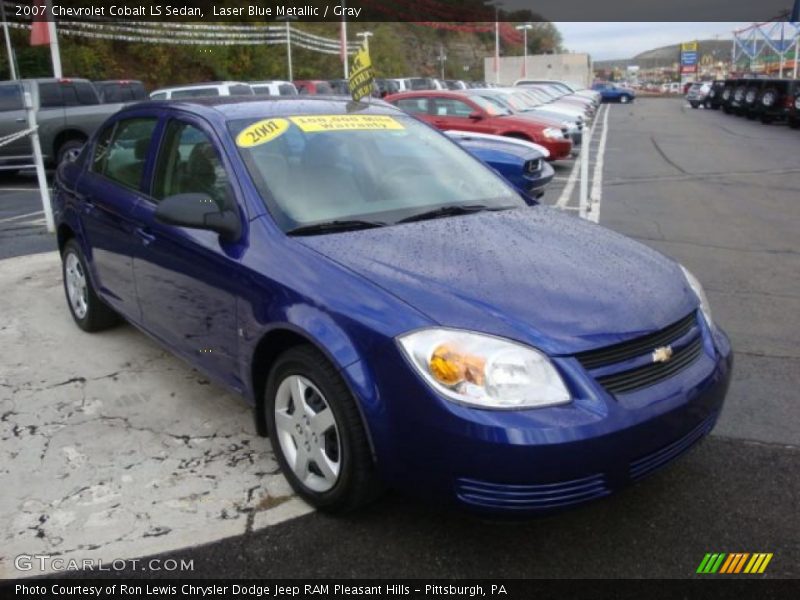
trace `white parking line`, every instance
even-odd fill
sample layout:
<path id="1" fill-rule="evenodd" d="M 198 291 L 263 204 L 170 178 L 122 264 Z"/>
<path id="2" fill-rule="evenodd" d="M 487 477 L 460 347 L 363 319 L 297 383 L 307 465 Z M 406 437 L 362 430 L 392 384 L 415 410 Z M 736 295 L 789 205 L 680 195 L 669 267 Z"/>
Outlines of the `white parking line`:
<path id="1" fill-rule="evenodd" d="M 0 219 L 0 223 L 4 223 L 18 220 L 38 215 L 43 214 L 43 211 L 38 211 L 30 213 Z"/>
<path id="2" fill-rule="evenodd" d="M 592 179 L 592 185 L 589 200 L 589 210 L 588 219 L 596 223 L 599 223 L 599 218 L 602 194 L 602 183 L 604 156 L 607 142 L 608 122 L 610 108 L 607 104 L 603 120 L 602 130 L 596 155 L 594 172 Z"/>
<path id="3" fill-rule="evenodd" d="M 559 198 L 555 205 L 557 208 L 564 208 L 570 200 L 576 182 L 579 174 L 581 161 L 578 157 L 574 163 L 572 170 L 570 174 Z"/>

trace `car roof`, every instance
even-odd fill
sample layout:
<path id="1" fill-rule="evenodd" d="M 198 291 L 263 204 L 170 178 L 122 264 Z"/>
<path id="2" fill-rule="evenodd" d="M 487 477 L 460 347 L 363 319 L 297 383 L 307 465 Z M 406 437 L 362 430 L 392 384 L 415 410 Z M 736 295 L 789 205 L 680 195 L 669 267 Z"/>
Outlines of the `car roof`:
<path id="1" fill-rule="evenodd" d="M 235 119 L 258 118 L 322 114 L 365 114 L 406 115 L 401 110 L 387 103 L 373 98 L 370 103 L 355 103 L 343 96 L 321 95 L 312 96 L 277 96 L 273 97 L 255 96 L 231 96 L 190 98 L 175 100 L 151 100 L 130 105 L 120 113 L 148 108 L 171 109 L 194 113 L 215 121 L 223 121 Z"/>
<path id="2" fill-rule="evenodd" d="M 211 81 L 209 82 L 205 82 L 163 87 L 158 89 L 153 92 L 177 91 L 186 89 L 205 88 L 217 87 L 227 85 L 249 85 L 248 83 L 239 81 Z"/>

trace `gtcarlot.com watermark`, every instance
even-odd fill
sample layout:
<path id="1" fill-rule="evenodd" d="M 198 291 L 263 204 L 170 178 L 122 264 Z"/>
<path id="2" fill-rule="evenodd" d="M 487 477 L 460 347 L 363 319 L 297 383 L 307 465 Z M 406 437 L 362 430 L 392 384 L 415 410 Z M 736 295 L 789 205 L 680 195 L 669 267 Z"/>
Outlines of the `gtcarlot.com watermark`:
<path id="1" fill-rule="evenodd" d="M 153 559 L 119 559 L 109 560 L 85 558 L 78 559 L 38 554 L 23 554 L 15 557 L 14 564 L 17 571 L 32 572 L 53 572 L 76 571 L 80 570 L 109 572 L 116 571 L 158 571 L 181 572 L 194 570 L 193 560 L 152 558 Z"/>

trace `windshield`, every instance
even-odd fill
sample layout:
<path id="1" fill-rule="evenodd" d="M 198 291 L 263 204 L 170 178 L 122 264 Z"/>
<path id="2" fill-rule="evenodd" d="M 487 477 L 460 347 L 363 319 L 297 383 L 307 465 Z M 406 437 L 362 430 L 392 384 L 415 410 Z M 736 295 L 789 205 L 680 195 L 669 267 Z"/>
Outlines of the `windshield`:
<path id="1" fill-rule="evenodd" d="M 426 125 L 409 116 L 368 115 L 314 115 L 229 121 L 228 126 L 251 177 L 277 223 L 285 231 L 313 224 L 335 221 L 367 220 L 388 224 L 443 206 L 485 206 L 489 209 L 524 206 L 524 201 L 505 181 L 449 139 Z"/>

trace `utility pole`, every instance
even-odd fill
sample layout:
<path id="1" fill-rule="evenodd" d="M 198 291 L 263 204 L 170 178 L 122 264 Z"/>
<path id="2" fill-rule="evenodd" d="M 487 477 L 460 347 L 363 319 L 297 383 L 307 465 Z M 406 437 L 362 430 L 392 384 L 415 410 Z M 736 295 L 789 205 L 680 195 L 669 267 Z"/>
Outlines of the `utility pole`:
<path id="1" fill-rule="evenodd" d="M 497 5 L 495 5 L 495 73 L 495 83 L 500 84 L 500 68 L 499 59 L 500 55 L 499 44 L 499 9 Z"/>
<path id="2" fill-rule="evenodd" d="M 54 77 L 58 79 L 63 78 L 59 44 L 55 20 L 56 19 L 52 18 L 48 20 L 48 25 L 51 55 L 53 67 Z M 48 14 L 52 15 L 51 1 L 47 0 L 47 8 Z"/>
<path id="3" fill-rule="evenodd" d="M 291 39 L 291 32 L 290 21 L 295 19 L 297 17 L 290 17 L 286 16 L 284 17 L 280 17 L 276 20 L 281 20 L 285 21 L 286 46 L 287 54 L 288 77 L 288 81 L 293 81 L 293 67 L 292 62 Z"/>
<path id="4" fill-rule="evenodd" d="M 439 53 L 438 59 L 440 63 L 440 67 L 441 79 L 444 80 L 445 78 L 445 63 L 447 59 L 447 55 L 445 54 L 444 49 L 442 44 L 440 44 Z"/>
<path id="5" fill-rule="evenodd" d="M 523 34 L 523 63 L 522 76 L 523 78 L 527 76 L 527 31 L 533 28 L 533 25 L 530 23 L 526 23 L 521 25 L 516 26 L 515 29 L 522 30 Z"/>

